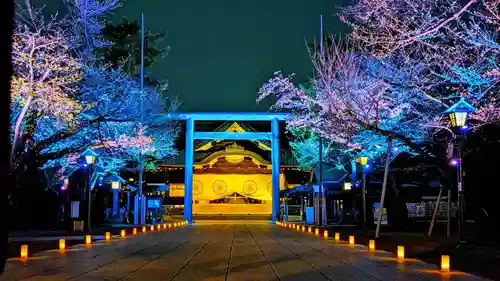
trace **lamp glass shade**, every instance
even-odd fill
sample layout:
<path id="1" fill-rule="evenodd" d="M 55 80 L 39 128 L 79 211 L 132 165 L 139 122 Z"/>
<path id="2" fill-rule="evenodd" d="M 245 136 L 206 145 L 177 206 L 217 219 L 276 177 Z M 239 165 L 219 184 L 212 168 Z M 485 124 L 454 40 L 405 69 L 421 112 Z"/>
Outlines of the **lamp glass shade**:
<path id="1" fill-rule="evenodd" d="M 468 112 L 451 112 L 449 115 L 452 127 L 461 127 L 465 126 L 466 120 L 467 122 Z"/>
<path id="2" fill-rule="evenodd" d="M 120 189 L 121 185 L 122 184 L 118 181 L 112 181 L 111 183 L 111 187 L 113 190 L 117 190 Z"/>
<path id="3" fill-rule="evenodd" d="M 94 155 L 86 155 L 85 158 L 86 164 L 91 165 L 95 163 L 96 156 Z"/>
<path id="4" fill-rule="evenodd" d="M 361 165 L 366 165 L 368 162 L 368 157 L 367 157 L 363 156 L 365 157 L 360 157 L 358 158 Z"/>

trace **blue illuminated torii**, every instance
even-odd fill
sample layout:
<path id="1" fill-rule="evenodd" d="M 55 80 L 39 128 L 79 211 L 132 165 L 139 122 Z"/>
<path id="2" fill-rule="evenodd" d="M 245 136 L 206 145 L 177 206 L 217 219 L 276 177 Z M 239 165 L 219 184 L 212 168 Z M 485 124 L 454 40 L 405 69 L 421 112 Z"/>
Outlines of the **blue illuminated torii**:
<path id="1" fill-rule="evenodd" d="M 280 182 L 280 168 L 279 125 L 278 121 L 283 121 L 287 119 L 290 114 L 271 112 L 267 113 L 235 112 L 204 112 L 200 113 L 176 113 L 168 114 L 157 119 L 157 122 L 164 122 L 170 120 L 186 120 L 186 126 L 185 164 L 184 197 L 184 219 L 192 224 L 192 183 L 194 159 L 193 155 L 194 151 L 194 139 L 207 140 L 219 139 L 236 140 L 271 140 L 272 183 L 272 221 L 276 222 L 278 219 L 280 204 L 279 192 Z M 271 132 L 195 132 L 194 127 L 194 121 L 271 121 Z"/>

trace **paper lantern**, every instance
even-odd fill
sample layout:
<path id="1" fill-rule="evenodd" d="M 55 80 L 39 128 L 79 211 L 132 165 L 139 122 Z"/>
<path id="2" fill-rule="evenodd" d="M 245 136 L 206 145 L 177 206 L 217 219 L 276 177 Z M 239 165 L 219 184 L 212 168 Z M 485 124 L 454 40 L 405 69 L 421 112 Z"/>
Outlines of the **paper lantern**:
<path id="1" fill-rule="evenodd" d="M 133 228 L 132 232 L 133 233 L 131 234 L 135 236 L 137 233 L 137 228 Z"/>
<path id="2" fill-rule="evenodd" d="M 405 254 L 404 246 L 398 246 L 397 249 L 397 256 L 398 260 L 404 260 Z"/>
<path id="3" fill-rule="evenodd" d="M 142 231 L 143 233 L 146 232 L 147 228 L 146 230 L 146 226 L 142 226 Z"/>
<path id="4" fill-rule="evenodd" d="M 158 224 L 157 226 L 157 230 L 161 230 L 161 224 Z"/>
<path id="5" fill-rule="evenodd" d="M 375 240 L 369 240 L 369 245 L 368 247 L 370 251 L 374 251 L 375 249 Z"/>
<path id="6" fill-rule="evenodd" d="M 315 235 L 318 236 L 319 234 L 319 230 L 317 227 L 315 230 Z"/>
<path id="7" fill-rule="evenodd" d="M 312 227 L 308 227 L 308 233 L 312 233 Z"/>
<path id="8" fill-rule="evenodd" d="M 164 230 L 165 229 L 167 229 L 167 224 L 165 222 L 163 225 Z"/>
<path id="9" fill-rule="evenodd" d="M 328 230 L 324 230 L 323 232 L 323 236 L 324 238 L 328 238 Z"/>
<path id="10" fill-rule="evenodd" d="M 171 228 L 172 226 L 172 224 L 170 222 L 168 225 L 168 228 Z"/>
<path id="11" fill-rule="evenodd" d="M 154 231 L 154 225 L 150 225 L 150 231 Z"/>
<path id="12" fill-rule="evenodd" d="M 444 272 L 449 272 L 450 270 L 450 257 L 447 255 L 442 255 L 441 258 L 441 271 Z"/>
<path id="13" fill-rule="evenodd" d="M 85 238 L 85 243 L 86 245 L 90 245 L 92 243 L 92 239 L 91 235 L 86 235 Z"/>
<path id="14" fill-rule="evenodd" d="M 351 245 L 351 246 L 355 244 L 355 237 L 353 236 L 349 236 L 349 245 Z"/>
<path id="15" fill-rule="evenodd" d="M 305 232 L 305 226 L 303 224 L 302 229 L 302 231 Z"/>
<path id="16" fill-rule="evenodd" d="M 59 239 L 59 251 L 65 251 L 66 247 L 65 239 L 61 239 L 63 238 Z"/>
<path id="17" fill-rule="evenodd" d="M 122 237 L 125 237 L 126 236 L 126 232 L 123 228 L 120 233 L 121 238 Z"/>
<path id="18" fill-rule="evenodd" d="M 336 232 L 334 236 L 335 241 L 338 241 L 336 242 L 340 241 L 340 233 Z"/>
<path id="19" fill-rule="evenodd" d="M 111 240 L 111 236 L 110 232 L 106 232 L 105 235 L 105 239 L 106 241 L 110 241 Z"/>
<path id="20" fill-rule="evenodd" d="M 20 258 L 23 260 L 27 260 L 28 258 L 28 245 L 22 245 L 20 251 Z"/>

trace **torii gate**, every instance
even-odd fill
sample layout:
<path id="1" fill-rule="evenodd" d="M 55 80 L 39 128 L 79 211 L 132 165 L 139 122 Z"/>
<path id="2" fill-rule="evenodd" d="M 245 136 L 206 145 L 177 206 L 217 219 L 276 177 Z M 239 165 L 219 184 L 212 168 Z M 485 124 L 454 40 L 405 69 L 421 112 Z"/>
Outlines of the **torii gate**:
<path id="1" fill-rule="evenodd" d="M 184 188 L 184 219 L 192 224 L 192 185 L 194 158 L 194 140 L 211 140 L 215 139 L 238 140 L 271 140 L 272 181 L 272 223 L 278 220 L 280 204 L 279 190 L 280 182 L 280 166 L 279 125 L 278 121 L 283 121 L 287 119 L 290 114 L 284 113 L 277 113 L 273 112 L 265 113 L 237 112 L 238 113 L 226 112 L 210 112 L 204 113 L 178 113 L 168 114 L 159 120 L 182 120 L 186 121 L 185 167 Z M 194 130 L 195 121 L 271 121 L 271 132 L 198 132 Z"/>

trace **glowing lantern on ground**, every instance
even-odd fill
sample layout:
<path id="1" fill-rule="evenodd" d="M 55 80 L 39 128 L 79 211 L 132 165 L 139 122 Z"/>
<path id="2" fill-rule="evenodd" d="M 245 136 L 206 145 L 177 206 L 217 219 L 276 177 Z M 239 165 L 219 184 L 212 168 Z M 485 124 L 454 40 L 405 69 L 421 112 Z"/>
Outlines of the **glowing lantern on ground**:
<path id="1" fill-rule="evenodd" d="M 300 225 L 297 225 L 296 228 L 296 230 L 300 231 Z"/>
<path id="2" fill-rule="evenodd" d="M 397 249 L 397 256 L 398 260 L 404 260 L 405 254 L 404 246 L 398 246 Z"/>
<path id="3" fill-rule="evenodd" d="M 85 243 L 86 245 L 90 245 L 92 243 L 92 239 L 91 235 L 86 235 L 85 238 Z"/>
<path id="4" fill-rule="evenodd" d="M 368 247 L 370 251 L 374 251 L 375 249 L 375 241 L 373 240 L 369 240 L 369 245 Z"/>
<path id="5" fill-rule="evenodd" d="M 132 232 L 133 233 L 131 234 L 135 236 L 137 233 L 137 228 L 133 228 Z"/>
<path id="6" fill-rule="evenodd" d="M 167 229 L 167 224 L 165 222 L 163 225 L 164 230 L 165 229 Z"/>
<path id="7" fill-rule="evenodd" d="M 334 236 L 334 240 L 338 242 L 339 240 L 340 242 L 340 233 L 336 232 Z"/>
<path id="8" fill-rule="evenodd" d="M 174 223 L 174 227 L 177 227 L 177 223 Z"/>
<path id="9" fill-rule="evenodd" d="M 355 244 L 355 237 L 353 236 L 349 236 L 349 245 L 351 245 L 351 246 Z"/>
<path id="10" fill-rule="evenodd" d="M 28 259 L 28 245 L 22 245 L 20 251 L 20 257 L 23 261 L 24 260 Z"/>
<path id="11" fill-rule="evenodd" d="M 447 255 L 442 255 L 441 258 L 441 271 L 445 272 L 449 272 L 450 270 L 450 257 Z"/>
<path id="12" fill-rule="evenodd" d="M 65 239 L 59 239 L 59 250 L 61 251 L 65 251 L 66 246 Z"/>
<path id="13" fill-rule="evenodd" d="M 105 235 L 105 240 L 108 241 L 111 239 L 111 235 L 110 232 L 106 232 Z"/>
<path id="14" fill-rule="evenodd" d="M 146 226 L 142 226 L 142 232 L 145 233 L 147 229 L 146 230 Z"/>
<path id="15" fill-rule="evenodd" d="M 122 229 L 120 233 L 121 238 L 122 237 L 125 237 L 126 235 L 126 231 Z"/>
<path id="16" fill-rule="evenodd" d="M 161 224 L 158 224 L 157 226 L 157 230 L 161 230 Z"/>
<path id="17" fill-rule="evenodd" d="M 150 225 L 150 231 L 154 231 L 154 225 Z"/>
<path id="18" fill-rule="evenodd" d="M 170 222 L 168 225 L 168 228 L 171 228 L 172 226 L 172 224 Z"/>
<path id="19" fill-rule="evenodd" d="M 315 235 L 318 236 L 319 234 L 319 230 L 317 227 L 315 230 Z"/>
<path id="20" fill-rule="evenodd" d="M 309 226 L 308 229 L 308 233 L 312 233 L 312 227 Z"/>
<path id="21" fill-rule="evenodd" d="M 328 230 L 324 230 L 323 232 L 323 236 L 324 238 L 328 238 Z"/>

